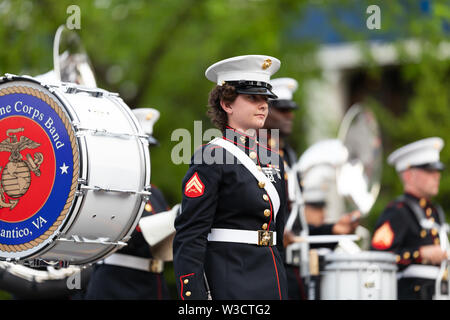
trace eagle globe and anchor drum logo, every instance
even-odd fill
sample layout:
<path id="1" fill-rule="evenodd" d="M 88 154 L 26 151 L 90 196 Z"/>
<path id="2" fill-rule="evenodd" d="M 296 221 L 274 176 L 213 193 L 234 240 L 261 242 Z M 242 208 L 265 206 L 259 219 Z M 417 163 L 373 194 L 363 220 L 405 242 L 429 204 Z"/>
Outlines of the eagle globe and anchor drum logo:
<path id="1" fill-rule="evenodd" d="M 23 86 L 9 86 L 3 89 L 0 84 L 0 257 L 19 257 L 23 254 L 29 255 L 34 253 L 41 244 L 45 244 L 58 229 L 66 218 L 76 191 L 78 172 L 78 149 L 76 143 L 75 134 L 71 126 L 70 121 L 58 103 L 46 93 L 33 87 Z"/>

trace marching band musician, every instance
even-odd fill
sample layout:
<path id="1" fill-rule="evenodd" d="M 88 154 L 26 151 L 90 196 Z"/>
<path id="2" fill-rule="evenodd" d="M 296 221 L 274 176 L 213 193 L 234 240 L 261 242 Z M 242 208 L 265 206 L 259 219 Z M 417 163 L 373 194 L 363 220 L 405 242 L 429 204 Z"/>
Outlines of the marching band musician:
<path id="1" fill-rule="evenodd" d="M 444 165 L 440 161 L 439 154 L 444 144 L 442 138 L 434 137 L 414 142 L 400 148 L 391 153 L 388 158 L 388 163 L 394 166 L 400 176 L 404 189 L 404 194 L 390 203 L 383 212 L 377 221 L 371 243 L 372 250 L 389 251 L 396 254 L 398 270 L 398 299 L 412 299 L 431 300 L 435 292 L 435 281 L 438 277 L 439 269 L 438 265 L 447 258 L 446 252 L 441 249 L 438 231 L 445 222 L 445 216 L 440 206 L 431 202 L 431 197 L 438 195 L 440 178 Z"/>
<path id="2" fill-rule="evenodd" d="M 164 300 L 171 299 L 166 281 L 164 275 L 164 261 L 155 257 L 155 253 L 149 244 L 139 223 L 133 232 L 126 246 L 101 261 L 94 266 L 84 298 L 87 300 L 106 300 L 118 299 L 123 300 L 127 299 L 140 300 Z M 170 210 L 162 192 L 155 186 L 151 184 L 151 194 L 148 199 L 141 217 L 141 221 L 152 216 Z M 148 129 L 149 134 L 148 139 L 150 147 L 158 145 L 158 142 L 151 134 L 154 123 L 159 119 L 159 113 L 157 110 L 150 108 L 145 108 L 145 119 L 140 119 L 139 114 L 135 113 L 142 126 Z"/>
<path id="3" fill-rule="evenodd" d="M 327 168 L 322 166 L 319 170 L 315 169 L 324 162 L 323 160 L 314 159 L 307 168 L 316 167 L 307 174 L 301 178 L 292 170 L 298 158 L 294 150 L 287 141 L 293 130 L 294 111 L 298 109 L 298 105 L 293 100 L 293 95 L 298 87 L 298 82 L 292 78 L 278 78 L 271 81 L 273 91 L 278 98 L 269 100 L 269 113 L 264 126 L 268 130 L 279 129 L 279 139 L 269 139 L 269 145 L 273 148 L 279 147 L 284 163 L 285 170 L 289 177 L 288 181 L 289 215 L 285 220 L 289 221 L 294 211 L 290 211 L 297 201 L 304 204 L 304 212 L 307 225 L 302 225 L 300 217 L 294 217 L 294 222 L 286 225 L 284 236 L 284 246 L 291 244 L 296 236 L 300 235 L 302 229 L 307 226 L 309 235 L 352 234 L 358 224 L 359 212 L 344 215 L 339 221 L 333 224 L 324 223 L 324 216 L 326 204 L 325 194 L 320 188 L 325 184 L 324 175 L 320 173 Z M 286 262 L 285 266 L 288 279 L 289 300 L 307 299 L 307 289 L 301 275 L 299 266 L 290 264 Z M 322 150 L 322 155 L 330 162 L 336 155 L 330 154 L 330 150 Z M 299 188 L 302 191 L 296 194 L 295 188 Z M 295 199 L 299 195 L 302 199 Z M 297 215 L 302 213 L 295 211 Z"/>
<path id="4" fill-rule="evenodd" d="M 259 55 L 248 55 L 235 57 L 217 62 L 207 69 L 205 75 L 211 81 L 217 84 L 210 94 L 208 115 L 212 121 L 223 133 L 223 137 L 215 139 L 196 151 L 182 183 L 183 196 L 180 215 L 175 220 L 176 235 L 173 243 L 175 278 L 180 299 L 267 299 L 276 300 L 287 299 L 287 283 L 281 253 L 286 205 L 286 189 L 283 164 L 279 155 L 258 141 L 256 131 L 262 128 L 268 112 L 267 98 L 276 96 L 271 92 L 270 77 L 280 68 L 280 61 L 274 57 Z"/>

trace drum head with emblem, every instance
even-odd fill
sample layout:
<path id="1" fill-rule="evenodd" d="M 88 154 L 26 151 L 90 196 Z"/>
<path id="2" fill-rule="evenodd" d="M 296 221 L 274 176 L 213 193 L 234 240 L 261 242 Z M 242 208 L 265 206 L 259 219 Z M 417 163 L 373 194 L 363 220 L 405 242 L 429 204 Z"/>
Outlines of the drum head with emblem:
<path id="1" fill-rule="evenodd" d="M 23 79 L 0 82 L 0 259 L 5 260 L 13 259 L 18 260 L 35 256 L 50 245 L 66 221 L 74 199 L 79 171 L 79 154 L 77 142 L 70 118 L 60 101 L 49 91 L 35 82 Z"/>

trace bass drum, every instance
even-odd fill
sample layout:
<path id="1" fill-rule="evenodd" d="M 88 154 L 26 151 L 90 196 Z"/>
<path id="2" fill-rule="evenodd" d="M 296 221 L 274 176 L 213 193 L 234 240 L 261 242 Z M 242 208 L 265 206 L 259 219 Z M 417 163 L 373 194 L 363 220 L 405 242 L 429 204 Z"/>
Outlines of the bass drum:
<path id="1" fill-rule="evenodd" d="M 397 300 L 397 295 L 396 260 L 394 254 L 385 252 L 377 252 L 361 251 L 363 252 L 352 254 L 340 253 L 332 252 L 325 257 L 325 266 L 321 281 L 321 300 Z"/>
<path id="2" fill-rule="evenodd" d="M 61 266 L 69 264 L 80 265 L 96 262 L 126 244 L 143 211 L 150 184 L 150 160 L 147 138 L 134 115 L 118 95 L 96 88 L 88 88 L 74 84 L 44 85 L 34 78 L 8 75 L 0 79 L 0 260 L 8 261 L 47 262 Z"/>

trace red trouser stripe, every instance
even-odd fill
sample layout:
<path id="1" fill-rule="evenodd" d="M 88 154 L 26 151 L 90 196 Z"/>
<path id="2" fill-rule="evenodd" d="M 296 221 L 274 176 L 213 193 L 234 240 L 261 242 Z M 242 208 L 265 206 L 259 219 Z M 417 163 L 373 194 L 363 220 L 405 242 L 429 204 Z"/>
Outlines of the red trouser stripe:
<path id="1" fill-rule="evenodd" d="M 269 247 L 269 248 L 271 252 L 274 264 L 277 280 L 278 289 L 279 293 L 280 300 L 282 300 L 281 290 L 280 285 L 278 272 L 275 259 L 273 251 L 271 247 Z"/>

